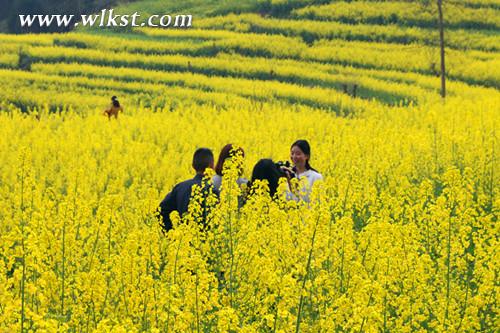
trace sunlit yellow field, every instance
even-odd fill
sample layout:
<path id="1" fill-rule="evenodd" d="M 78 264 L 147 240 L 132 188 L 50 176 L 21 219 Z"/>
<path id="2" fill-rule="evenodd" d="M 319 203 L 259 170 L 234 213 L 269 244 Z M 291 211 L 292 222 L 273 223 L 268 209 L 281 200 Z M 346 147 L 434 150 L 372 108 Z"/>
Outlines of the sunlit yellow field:
<path id="1" fill-rule="evenodd" d="M 5 140 L 0 141 L 0 215 L 1 223 L 0 321 L 3 331 L 19 331 L 22 319 L 25 330 L 124 331 L 317 332 L 491 331 L 497 326 L 498 238 L 498 170 L 496 129 L 499 124 L 498 97 L 486 97 L 480 101 L 452 100 L 423 107 L 370 110 L 360 118 L 340 118 L 331 113 L 298 107 L 294 110 L 267 104 L 223 110 L 202 106 L 153 113 L 139 108 L 111 122 L 98 113 L 26 114 L 6 110 L 0 114 L 0 129 Z M 207 233 L 199 232 L 196 221 L 197 208 L 165 238 L 153 214 L 159 202 L 175 183 L 191 176 L 191 154 L 196 147 L 207 146 L 217 152 L 228 141 L 246 148 L 245 173 L 248 177 L 254 163 L 261 157 L 288 160 L 289 146 L 296 138 L 307 138 L 313 147 L 311 164 L 326 176 L 323 184 L 317 188 L 310 208 L 281 200 L 273 201 L 264 193 L 254 195 L 240 211 L 237 207 L 237 190 L 232 186 L 230 171 Z"/>
<path id="2" fill-rule="evenodd" d="M 80 29 L 66 33 L 0 34 L 0 332 L 176 332 L 281 333 L 380 332 L 499 332 L 499 187 L 500 69 L 500 0 L 444 1 L 446 98 L 442 99 L 440 54 L 435 1 L 406 1 L 240 0 L 210 1 L 116 1 L 116 12 L 154 14 L 192 9 L 194 26 L 189 29 L 132 28 L 120 29 Z M 325 179 L 315 184 L 310 203 L 286 201 L 286 182 L 272 199 L 263 183 L 243 190 L 237 187 L 238 167 L 226 168 L 219 200 L 212 198 L 207 230 L 200 230 L 202 210 L 199 190 L 193 193 L 190 210 L 182 219 L 173 212 L 174 229 L 164 234 L 156 213 L 160 202 L 176 183 L 193 177 L 192 158 L 195 149 L 208 146 L 216 155 L 229 142 L 244 149 L 244 176 L 248 179 L 258 159 L 289 160 L 291 143 L 304 138 L 312 145 L 311 164 Z M 102 113 L 115 94 L 125 110 L 110 120 Z M 109 2 L 67 0 L 63 5 Z M 240 207 L 240 196 L 247 193 L 245 206 Z M 0 32 L 7 18 L 0 14 Z"/>

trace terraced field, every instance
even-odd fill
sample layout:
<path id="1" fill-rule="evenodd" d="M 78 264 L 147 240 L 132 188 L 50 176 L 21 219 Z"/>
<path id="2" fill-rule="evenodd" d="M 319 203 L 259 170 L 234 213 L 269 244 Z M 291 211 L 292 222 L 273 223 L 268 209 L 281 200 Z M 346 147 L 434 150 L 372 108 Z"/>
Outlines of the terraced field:
<path id="1" fill-rule="evenodd" d="M 439 72 L 437 37 L 431 9 L 423 10 L 417 5 L 410 7 L 415 13 L 406 11 L 406 2 L 387 2 L 372 4 L 366 1 L 334 2 L 328 5 L 305 1 L 294 3 L 287 17 L 272 17 L 273 13 L 283 9 L 279 3 L 247 9 L 246 13 L 207 17 L 197 18 L 192 29 L 168 30 L 137 28 L 125 32 L 101 31 L 73 32 L 61 35 L 22 36 L 0 35 L 0 65 L 3 69 L 1 98 L 25 108 L 48 104 L 50 108 L 73 107 L 87 110 L 101 105 L 109 94 L 119 94 L 126 104 L 161 108 L 179 99 L 190 100 L 194 90 L 201 92 L 195 102 L 214 102 L 223 93 L 250 101 L 274 100 L 287 104 L 301 104 L 348 114 L 366 102 L 393 105 L 421 102 L 437 98 L 438 86 L 432 83 Z M 499 88 L 500 77 L 499 36 L 497 32 L 496 7 L 493 1 L 480 7 L 466 4 L 451 6 L 448 15 L 450 24 L 446 32 L 448 72 L 451 96 L 462 96 L 464 84 L 479 93 L 477 86 Z M 26 81 L 33 82 L 32 93 L 19 99 L 18 86 L 26 86 Z M 408 83 L 393 78 L 399 72 L 401 77 L 413 77 Z M 81 105 L 78 93 L 92 97 Z M 259 15 L 248 12 L 260 8 L 268 13 Z M 79 92 L 71 98 L 65 92 L 75 92 Z M 344 92 L 353 90 L 355 85 L 357 94 Z M 213 12 L 217 13 L 217 5 L 212 5 Z M 193 73 L 187 77 L 179 73 Z"/>
<path id="2" fill-rule="evenodd" d="M 147 0 L 122 3 L 115 9 L 120 13 L 160 14 L 165 13 L 193 13 L 193 27 L 188 29 L 80 29 L 64 34 L 0 35 L 0 250 L 0 332 L 20 332 L 498 332 L 498 291 L 498 220 L 500 189 L 498 154 L 500 115 L 500 0 L 445 0 L 445 18 L 447 98 L 440 98 L 440 67 L 435 2 L 394 1 L 256 0 L 199 1 Z M 188 215 L 171 215 L 175 228 L 164 235 L 157 218 L 158 203 L 179 181 L 192 177 L 192 152 L 199 147 L 210 147 L 215 153 L 229 141 L 244 148 L 246 157 L 229 161 L 219 199 L 202 203 L 195 190 Z M 274 198 L 269 197 L 267 185 L 258 183 L 247 189 L 235 186 L 240 169 L 248 179 L 258 159 L 288 160 L 292 141 L 306 138 L 312 145 L 311 163 L 325 178 L 313 190 L 310 203 L 287 200 L 285 181 Z M 102 115 L 112 95 L 117 95 L 125 110 L 115 121 Z M 199 223 L 208 204 L 212 211 L 203 218 L 210 230 L 200 230 Z"/>

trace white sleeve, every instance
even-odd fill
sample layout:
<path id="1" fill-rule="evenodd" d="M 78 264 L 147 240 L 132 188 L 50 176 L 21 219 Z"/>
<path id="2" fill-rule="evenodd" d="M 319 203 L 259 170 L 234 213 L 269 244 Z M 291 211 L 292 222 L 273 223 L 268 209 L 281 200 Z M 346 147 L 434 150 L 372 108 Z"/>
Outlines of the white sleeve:
<path id="1" fill-rule="evenodd" d="M 313 175 L 312 179 L 312 183 L 313 183 L 318 180 L 323 180 L 323 176 L 320 173 L 316 172 Z"/>

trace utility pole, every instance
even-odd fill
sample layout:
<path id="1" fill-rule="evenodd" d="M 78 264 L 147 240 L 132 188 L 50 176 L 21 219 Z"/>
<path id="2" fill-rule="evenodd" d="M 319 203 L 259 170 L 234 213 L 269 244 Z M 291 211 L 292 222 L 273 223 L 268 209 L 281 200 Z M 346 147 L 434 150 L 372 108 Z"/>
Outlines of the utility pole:
<path id="1" fill-rule="evenodd" d="M 446 96 L 446 80 L 445 73 L 446 75 L 445 66 L 445 60 L 444 37 L 444 28 L 443 17 L 442 4 L 442 0 L 437 0 L 437 2 L 439 18 L 438 25 L 439 23 L 440 44 L 440 48 L 441 68 L 441 97 L 444 99 Z"/>

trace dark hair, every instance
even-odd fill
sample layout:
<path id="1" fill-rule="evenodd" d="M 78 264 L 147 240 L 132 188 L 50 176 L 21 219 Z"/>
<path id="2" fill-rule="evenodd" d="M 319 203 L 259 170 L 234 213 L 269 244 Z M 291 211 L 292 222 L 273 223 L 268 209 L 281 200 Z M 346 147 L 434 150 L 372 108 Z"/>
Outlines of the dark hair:
<path id="1" fill-rule="evenodd" d="M 120 107 L 120 105 L 119 101 L 118 101 L 116 96 L 112 96 L 111 101 L 112 99 L 112 103 L 114 107 Z"/>
<path id="2" fill-rule="evenodd" d="M 229 158 L 238 152 L 240 152 L 244 157 L 244 150 L 240 147 L 237 148 L 233 150 L 233 145 L 231 144 L 226 144 L 222 149 L 219 156 L 218 161 L 215 167 L 215 171 L 218 175 L 222 176 L 222 173 L 225 160 Z"/>
<path id="3" fill-rule="evenodd" d="M 276 193 L 278 186 L 279 180 L 283 175 L 278 168 L 274 162 L 270 159 L 260 159 L 255 165 L 253 169 L 252 174 L 251 185 L 257 180 L 267 180 L 269 187 L 271 197 Z"/>
<path id="4" fill-rule="evenodd" d="M 211 150 L 207 148 L 200 148 L 195 151 L 193 158 L 192 167 L 198 172 L 202 172 L 213 164 L 214 160 L 214 158 L 213 154 Z"/>
<path id="5" fill-rule="evenodd" d="M 291 145 L 291 149 L 295 146 L 299 148 L 304 154 L 309 156 L 309 157 L 306 161 L 306 162 L 305 166 L 306 170 L 312 170 L 317 172 L 318 171 L 313 168 L 312 168 L 309 162 L 309 160 L 311 153 L 311 149 L 309 144 L 307 140 L 297 140 Z"/>

